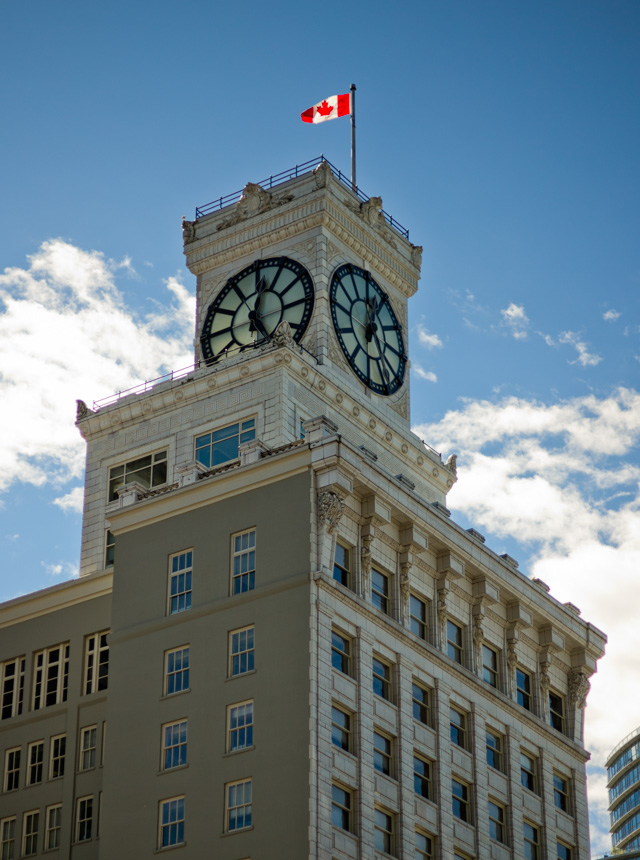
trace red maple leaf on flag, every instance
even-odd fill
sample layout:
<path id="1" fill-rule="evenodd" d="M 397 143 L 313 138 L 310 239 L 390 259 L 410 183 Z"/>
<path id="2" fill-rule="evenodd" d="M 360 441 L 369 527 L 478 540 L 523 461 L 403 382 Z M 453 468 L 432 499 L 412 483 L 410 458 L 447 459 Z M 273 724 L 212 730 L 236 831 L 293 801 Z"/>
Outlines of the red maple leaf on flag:
<path id="1" fill-rule="evenodd" d="M 328 104 L 326 98 L 322 103 L 317 109 L 317 112 L 323 116 L 328 116 L 334 109 L 334 107 Z"/>

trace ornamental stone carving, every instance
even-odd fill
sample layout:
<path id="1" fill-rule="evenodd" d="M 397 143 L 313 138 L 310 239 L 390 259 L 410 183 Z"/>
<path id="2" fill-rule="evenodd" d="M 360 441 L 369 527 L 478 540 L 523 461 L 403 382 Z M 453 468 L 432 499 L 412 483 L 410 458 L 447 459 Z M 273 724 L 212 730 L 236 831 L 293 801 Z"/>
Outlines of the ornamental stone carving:
<path id="1" fill-rule="evenodd" d="M 403 609 L 403 617 L 408 617 L 409 611 L 410 585 L 410 575 L 412 564 L 408 560 L 400 564 L 401 571 L 400 580 L 400 586 Z"/>
<path id="2" fill-rule="evenodd" d="M 475 669 L 476 673 L 480 672 L 482 665 L 482 645 L 484 640 L 483 619 L 481 615 L 477 614 L 473 618 L 474 624 L 472 636 L 473 642 Z"/>
<path id="3" fill-rule="evenodd" d="M 422 264 L 422 259 L 423 247 L 421 246 L 412 245 L 411 252 L 411 262 L 416 268 L 420 269 Z"/>
<path id="4" fill-rule="evenodd" d="M 446 642 L 447 603 L 448 587 L 443 587 L 438 589 L 437 606 L 437 613 L 440 641 L 440 646 L 443 651 L 445 650 Z"/>
<path id="5" fill-rule="evenodd" d="M 182 220 L 182 232 L 183 242 L 185 245 L 193 242 L 196 238 L 195 222 L 189 221 L 183 215 Z"/>
<path id="6" fill-rule="evenodd" d="M 384 216 L 382 213 L 382 198 L 378 196 L 375 196 L 360 204 L 360 213 L 364 220 L 372 227 L 379 227 L 385 225 Z"/>
<path id="7" fill-rule="evenodd" d="M 454 454 L 450 455 L 445 464 L 446 468 L 455 476 L 457 476 L 457 455 Z"/>
<path id="8" fill-rule="evenodd" d="M 235 206 L 235 211 L 230 217 L 220 222 L 217 226 L 217 232 L 277 206 L 283 205 L 293 199 L 294 195 L 290 194 L 285 194 L 275 197 L 256 183 L 247 183 L 244 188 L 240 199 Z"/>
<path id="9" fill-rule="evenodd" d="M 94 414 L 87 406 L 83 400 L 78 399 L 76 402 L 77 408 L 76 421 L 79 421 L 90 416 L 90 415 Z"/>
<path id="10" fill-rule="evenodd" d="M 287 320 L 282 320 L 276 328 L 271 338 L 271 342 L 277 347 L 292 347 L 295 345 L 291 328 Z"/>
<path id="11" fill-rule="evenodd" d="M 582 672 L 573 669 L 569 674 L 568 678 L 569 694 L 570 699 L 575 705 L 578 710 L 584 709 L 586 705 L 586 700 L 591 686 L 587 676 Z"/>
<path id="12" fill-rule="evenodd" d="M 507 656 L 506 658 L 508 674 L 508 680 L 509 690 L 512 698 L 515 698 L 516 692 L 515 674 L 518 660 L 516 650 L 517 639 L 510 639 L 507 644 Z"/>
<path id="13" fill-rule="evenodd" d="M 333 534 L 339 523 L 345 508 L 344 502 L 334 491 L 323 491 L 318 494 L 318 520 L 325 525 L 329 534 Z"/>
<path id="14" fill-rule="evenodd" d="M 361 563 L 362 585 L 362 595 L 366 597 L 369 593 L 369 585 L 371 573 L 372 557 L 371 545 L 373 540 L 373 534 L 362 535 L 361 546 Z"/>
<path id="15" fill-rule="evenodd" d="M 540 686 L 543 714 L 543 718 L 546 723 L 549 719 L 549 692 L 551 684 L 550 685 L 549 670 L 549 662 L 541 663 L 540 680 Z"/>
<path id="16" fill-rule="evenodd" d="M 315 182 L 315 186 L 319 189 L 325 187 L 329 182 L 332 176 L 332 172 L 327 162 L 323 161 L 313 171 Z"/>

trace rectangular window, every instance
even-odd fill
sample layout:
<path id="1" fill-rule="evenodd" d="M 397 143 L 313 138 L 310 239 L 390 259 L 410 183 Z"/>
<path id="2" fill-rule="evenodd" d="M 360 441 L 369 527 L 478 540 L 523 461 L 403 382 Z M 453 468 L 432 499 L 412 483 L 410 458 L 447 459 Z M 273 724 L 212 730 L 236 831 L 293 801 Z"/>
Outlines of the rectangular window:
<path id="1" fill-rule="evenodd" d="M 489 824 L 490 838 L 501 843 L 506 843 L 505 810 L 503 806 L 489 799 L 488 805 L 489 809 Z"/>
<path id="2" fill-rule="evenodd" d="M 374 754 L 374 769 L 379 772 L 389 776 L 393 776 L 392 769 L 392 742 L 391 738 L 379 732 L 374 730 L 373 752 Z"/>
<path id="3" fill-rule="evenodd" d="M 569 783 L 568 779 L 554 772 L 553 777 L 554 802 L 555 807 L 565 812 L 569 812 Z"/>
<path id="4" fill-rule="evenodd" d="M 9 792 L 19 788 L 20 763 L 21 757 L 21 747 L 6 750 L 5 755 L 4 782 L 4 791 Z"/>
<path id="5" fill-rule="evenodd" d="M 335 550 L 333 573 L 333 579 L 348 588 L 352 587 L 351 586 L 350 560 L 351 552 L 347 547 L 337 542 Z"/>
<path id="6" fill-rule="evenodd" d="M 392 814 L 379 808 L 375 808 L 374 813 L 374 845 L 376 850 L 389 854 L 394 854 L 394 818 Z"/>
<path id="7" fill-rule="evenodd" d="M 254 710 L 254 706 L 253 699 L 245 702 L 232 705 L 227 708 L 228 744 L 228 752 L 245 749 L 253 746 Z"/>
<path id="8" fill-rule="evenodd" d="M 492 730 L 486 729 L 486 759 L 489 766 L 499 771 L 503 771 L 503 744 L 502 737 Z"/>
<path id="9" fill-rule="evenodd" d="M 521 782 L 522 786 L 535 793 L 537 790 L 537 768 L 536 759 L 528 754 L 521 751 Z"/>
<path id="10" fill-rule="evenodd" d="M 371 599 L 374 606 L 385 614 L 389 614 L 390 603 L 389 599 L 390 595 L 389 578 L 388 576 L 374 569 L 371 574 Z"/>
<path id="11" fill-rule="evenodd" d="M 105 536 L 105 568 L 114 565 L 115 553 L 115 538 L 111 531 L 107 529 Z"/>
<path id="12" fill-rule="evenodd" d="M 463 664 L 463 632 L 462 627 L 456 624 L 452 620 L 447 620 L 446 628 L 447 638 L 447 653 L 448 657 L 459 664 Z"/>
<path id="13" fill-rule="evenodd" d="M 348 752 L 352 750 L 352 719 L 351 715 L 333 704 L 332 709 L 332 743 L 336 746 Z"/>
<path id="14" fill-rule="evenodd" d="M 50 850 L 55 849 L 60 847 L 60 839 L 62 820 L 62 807 L 60 803 L 56 805 L 47 807 L 45 811 L 45 849 Z M 3 855 L 2 860 L 5 860 Z"/>
<path id="15" fill-rule="evenodd" d="M 572 852 L 572 848 L 560 841 L 557 841 L 557 860 L 572 860 L 573 855 Z"/>
<path id="16" fill-rule="evenodd" d="M 456 779 L 452 779 L 452 809 L 454 817 L 466 822 L 470 822 L 469 807 L 469 789 L 467 785 Z"/>
<path id="17" fill-rule="evenodd" d="M 15 846 L 16 816 L 0 819 L 0 856 L 1 860 L 15 860 Z"/>
<path id="18" fill-rule="evenodd" d="M 549 700 L 550 722 L 551 726 L 559 732 L 564 733 L 565 728 L 564 713 L 564 702 L 562 696 L 550 691 L 549 694 Z"/>
<path id="19" fill-rule="evenodd" d="M 27 748 L 27 766 L 26 783 L 28 787 L 42 782 L 43 776 L 44 746 L 44 741 L 38 741 L 29 744 Z"/>
<path id="20" fill-rule="evenodd" d="M 434 852 L 433 839 L 419 831 L 415 831 L 415 860 L 433 860 L 434 856 Z"/>
<path id="21" fill-rule="evenodd" d="M 227 832 L 231 832 L 245 828 L 250 827 L 252 823 L 252 779 L 231 783 L 226 785 L 226 828 Z"/>
<path id="22" fill-rule="evenodd" d="M 331 812 L 332 825 L 341 829 L 352 832 L 352 819 L 353 799 L 352 792 L 333 783 L 332 788 L 332 814 Z"/>
<path id="23" fill-rule="evenodd" d="M 127 484 L 135 482 L 141 485 L 146 489 L 150 489 L 161 486 L 167 482 L 167 450 L 145 456 L 111 468 L 109 472 L 108 501 L 113 501 L 118 498 L 118 490 Z"/>
<path id="24" fill-rule="evenodd" d="M 82 727 L 80 734 L 80 746 L 79 771 L 85 771 L 94 768 L 96 764 L 97 732 L 97 725 Z"/>
<path id="25" fill-rule="evenodd" d="M 256 529 L 254 528 L 232 536 L 233 557 L 232 562 L 232 578 L 231 593 L 235 595 L 255 589 L 256 550 Z"/>
<path id="26" fill-rule="evenodd" d="M 431 764 L 420 756 L 414 754 L 413 760 L 414 788 L 415 793 L 427 799 L 432 798 L 431 785 Z"/>
<path id="27" fill-rule="evenodd" d="M 497 689 L 498 687 L 498 652 L 484 644 L 482 646 L 482 670 L 484 682 Z"/>
<path id="28" fill-rule="evenodd" d="M 187 761 L 187 719 L 162 725 L 162 770 L 168 770 L 185 765 Z"/>
<path id="29" fill-rule="evenodd" d="M 85 644 L 84 691 L 85 695 L 108 689 L 109 657 L 109 647 L 108 642 L 109 630 L 104 630 L 86 637 Z"/>
<path id="30" fill-rule="evenodd" d="M 93 796 L 77 798 L 76 809 L 75 836 L 75 842 L 89 841 L 92 837 L 93 833 Z"/>
<path id="31" fill-rule="evenodd" d="M 414 682 L 412 684 L 412 711 L 414 719 L 426 725 L 431 725 L 430 696 L 429 690 Z"/>
<path id="32" fill-rule="evenodd" d="M 533 826 L 525 821 L 523 824 L 524 846 L 524 852 L 525 860 L 540 860 L 539 833 L 538 828 Z"/>
<path id="33" fill-rule="evenodd" d="M 69 643 L 63 643 L 34 653 L 34 662 L 33 711 L 67 701 L 69 662 Z"/>
<path id="34" fill-rule="evenodd" d="M 410 596 L 410 629 L 418 638 L 427 641 L 427 605 L 425 601 L 412 594 Z"/>
<path id="35" fill-rule="evenodd" d="M 25 657 L 21 656 L 4 662 L 0 664 L 0 719 L 6 719 L 22 713 L 24 693 L 25 661 Z"/>
<path id="36" fill-rule="evenodd" d="M 158 844 L 159 848 L 164 848 L 184 843 L 185 839 L 185 796 L 181 796 L 161 801 L 159 808 L 159 833 Z"/>
<path id="37" fill-rule="evenodd" d="M 24 813 L 23 820 L 22 847 L 22 856 L 29 856 L 37 853 L 38 848 L 39 810 L 36 810 Z"/>
<path id="38" fill-rule="evenodd" d="M 517 703 L 522 707 L 530 711 L 531 711 L 531 675 L 519 668 L 516 668 L 516 685 Z"/>
<path id="39" fill-rule="evenodd" d="M 66 734 L 51 737 L 50 749 L 49 779 L 56 779 L 64 776 L 65 770 L 66 738 Z"/>
<path id="40" fill-rule="evenodd" d="M 192 550 L 174 554 L 169 557 L 169 583 L 168 614 L 174 614 L 191 608 L 192 590 Z"/>
<path id="41" fill-rule="evenodd" d="M 196 437 L 195 442 L 195 459 L 207 468 L 211 468 L 239 458 L 239 445 L 245 442 L 254 440 L 256 436 L 255 418 L 242 421 Z"/>
<path id="42" fill-rule="evenodd" d="M 450 737 L 452 742 L 465 749 L 467 745 L 467 740 L 466 715 L 457 709 L 450 706 Z"/>
<path id="43" fill-rule="evenodd" d="M 189 646 L 182 646 L 182 647 L 165 652 L 165 676 L 164 695 L 170 695 L 186 691 L 189 689 L 189 669 L 190 651 Z"/>
<path id="44" fill-rule="evenodd" d="M 333 668 L 348 675 L 351 675 L 351 643 L 349 639 L 333 630 L 332 633 L 332 641 L 331 656 Z"/>
<path id="45" fill-rule="evenodd" d="M 373 657 L 372 667 L 373 671 L 373 693 L 386 700 L 391 701 L 391 666 L 378 658 Z"/>
<path id="46" fill-rule="evenodd" d="M 254 625 L 230 632 L 229 659 L 229 676 L 233 677 L 254 671 L 255 645 L 255 632 Z"/>

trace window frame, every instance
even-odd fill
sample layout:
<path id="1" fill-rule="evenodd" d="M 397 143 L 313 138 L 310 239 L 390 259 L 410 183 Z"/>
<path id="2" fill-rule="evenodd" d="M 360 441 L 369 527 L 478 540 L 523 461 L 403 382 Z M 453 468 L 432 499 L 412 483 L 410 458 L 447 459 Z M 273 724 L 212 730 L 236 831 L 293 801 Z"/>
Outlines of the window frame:
<path id="1" fill-rule="evenodd" d="M 4 720 L 21 714 L 24 706 L 24 692 L 26 661 L 26 656 L 22 655 L 5 661 L 0 664 L 0 720 Z"/>
<path id="2" fill-rule="evenodd" d="M 409 627 L 411 632 L 418 638 L 423 641 L 428 641 L 429 620 L 428 605 L 428 601 L 410 591 L 409 600 Z M 415 609 L 418 609 L 419 615 L 415 615 Z"/>
<path id="3" fill-rule="evenodd" d="M 22 840 L 22 845 L 21 856 L 24 857 L 36 855 L 38 851 L 39 823 L 39 809 L 28 810 L 23 813 Z M 28 828 L 28 822 L 35 822 L 35 828 Z"/>
<path id="4" fill-rule="evenodd" d="M 231 782 L 225 784 L 225 833 L 234 833 L 252 828 L 252 777 L 242 779 Z M 242 786 L 242 803 L 231 803 L 231 791 Z M 244 810 L 242 817 L 243 822 L 240 826 L 232 825 L 232 812 L 238 810 Z M 245 800 L 246 786 L 249 786 L 249 797 L 248 801 Z"/>
<path id="5" fill-rule="evenodd" d="M 549 690 L 548 698 L 549 702 L 549 722 L 552 728 L 562 734 L 566 734 L 565 702 L 564 697 L 560 694 L 552 690 Z M 558 703 L 560 707 L 558 711 Z"/>
<path id="6" fill-rule="evenodd" d="M 231 534 L 231 551 L 230 596 L 236 596 L 247 593 L 255 589 L 257 542 L 257 527 L 252 527 Z M 247 540 L 247 546 L 242 546 L 245 536 Z M 246 569 L 242 568 L 246 560 Z"/>
<path id="7" fill-rule="evenodd" d="M 168 558 L 168 577 L 166 616 L 172 616 L 191 609 L 192 601 L 193 557 L 193 547 L 170 554 Z M 180 565 L 184 559 L 184 565 Z"/>
<path id="8" fill-rule="evenodd" d="M 60 848 L 60 840 L 62 825 L 62 803 L 45 806 L 45 819 L 44 850 L 51 850 Z M 55 814 L 55 820 L 52 824 L 52 814 Z"/>
<path id="9" fill-rule="evenodd" d="M 105 529 L 104 548 L 104 565 L 105 569 L 114 565 L 115 561 L 115 537 L 109 529 Z"/>
<path id="10" fill-rule="evenodd" d="M 414 793 L 425 799 L 429 800 L 433 800 L 432 766 L 432 762 L 414 750 L 413 755 L 413 771 Z M 415 767 L 418 761 L 423 767 L 422 773 Z"/>
<path id="11" fill-rule="evenodd" d="M 562 840 L 557 838 L 556 843 L 556 848 L 557 860 L 572 860 L 573 856 L 573 846 L 569 845 Z M 560 849 L 563 849 L 562 854 Z"/>
<path id="12" fill-rule="evenodd" d="M 351 753 L 353 748 L 353 714 L 340 705 L 332 701 L 331 708 L 331 739 L 332 745 L 345 752 Z M 340 714 L 346 719 L 341 723 L 336 720 L 336 714 Z M 340 740 L 339 744 L 336 739 Z"/>
<path id="13" fill-rule="evenodd" d="M 19 789 L 20 785 L 20 778 L 21 756 L 22 746 L 17 746 L 5 749 L 4 766 L 3 792 L 8 793 Z M 9 765 L 11 760 L 12 766 Z"/>
<path id="14" fill-rule="evenodd" d="M 348 545 L 343 540 L 336 540 L 334 555 L 334 560 L 332 574 L 334 580 L 348 589 L 352 590 L 353 573 L 352 570 L 352 547 Z M 338 550 L 342 550 L 343 555 L 341 561 L 338 561 Z"/>
<path id="15" fill-rule="evenodd" d="M 89 841 L 93 839 L 94 823 L 94 795 L 90 794 L 76 798 L 74 825 L 74 844 Z"/>
<path id="16" fill-rule="evenodd" d="M 109 665 L 109 648 L 108 637 L 110 633 L 110 628 L 86 636 L 84 642 L 84 661 L 83 694 L 88 695 L 108 689 Z"/>
<path id="17" fill-rule="evenodd" d="M 435 855 L 434 844 L 435 846 L 435 841 L 434 837 L 420 829 L 416 828 L 414 832 L 414 846 L 415 860 L 434 860 Z M 418 843 L 418 836 L 425 840 L 424 850 Z"/>
<path id="18" fill-rule="evenodd" d="M 168 481 L 168 455 L 169 451 L 167 447 L 109 466 L 107 480 L 107 505 L 118 499 L 118 490 L 130 483 L 136 482 L 141 484 L 145 489 L 152 490 L 166 485 Z M 150 479 L 148 485 L 139 479 L 140 470 L 150 468 Z M 149 464 L 128 472 L 127 467 L 149 459 Z M 164 480 L 156 480 L 155 471 L 159 470 L 161 478 L 164 465 Z M 114 475 L 113 472 L 122 469 L 122 475 Z"/>
<path id="19" fill-rule="evenodd" d="M 485 726 L 486 761 L 488 766 L 500 772 L 504 772 L 504 765 L 503 756 L 504 750 L 503 735 L 492 728 Z M 489 737 L 493 738 L 498 743 L 494 744 L 489 744 Z M 491 757 L 494 761 L 489 761 Z"/>
<path id="20" fill-rule="evenodd" d="M 489 686 L 497 690 L 500 690 L 499 655 L 499 651 L 486 643 L 482 643 L 481 648 L 482 676 L 483 681 Z M 489 656 L 489 662 L 486 661 Z"/>
<path id="21" fill-rule="evenodd" d="M 161 724 L 161 760 L 160 771 L 167 772 L 181 767 L 185 767 L 188 763 L 187 757 L 188 749 L 188 721 L 187 717 Z M 174 758 L 177 754 L 177 760 L 174 764 Z"/>
<path id="22" fill-rule="evenodd" d="M 374 654 L 372 657 L 372 675 L 373 693 L 386 701 L 392 702 L 392 668 L 391 664 Z M 376 663 L 383 668 L 382 673 L 376 671 Z"/>
<path id="23" fill-rule="evenodd" d="M 524 852 L 525 860 L 540 860 L 540 827 L 532 824 L 524 819 L 523 824 L 523 832 Z M 529 834 L 527 828 L 530 832 Z"/>
<path id="24" fill-rule="evenodd" d="M 190 645 L 187 644 L 170 649 L 167 649 L 164 653 L 163 690 L 163 696 L 172 696 L 184 693 L 189 692 L 190 688 Z M 171 658 L 178 653 L 181 653 L 181 665 L 179 669 L 175 669 L 171 671 L 169 666 Z M 186 686 L 182 686 L 178 689 L 170 689 L 174 681 L 177 677 L 181 678 L 180 685 L 185 684 L 186 678 Z M 184 658 L 186 652 L 187 665 L 185 669 L 184 662 Z"/>
<path id="25" fill-rule="evenodd" d="M 471 825 L 471 815 L 470 817 L 471 807 L 470 788 L 469 784 L 452 775 L 452 811 L 453 817 L 466 823 Z M 455 786 L 459 786 L 463 791 L 457 794 L 455 790 Z M 455 811 L 458 809 L 460 814 Z"/>
<path id="26" fill-rule="evenodd" d="M 554 807 L 567 814 L 570 813 L 570 779 L 554 770 L 553 777 Z"/>
<path id="27" fill-rule="evenodd" d="M 450 705 L 449 709 L 450 711 L 449 721 L 450 727 L 450 741 L 463 749 L 468 749 L 468 717 L 467 713 L 461 710 L 456 705 Z M 458 722 L 454 719 L 454 715 L 459 718 Z"/>
<path id="28" fill-rule="evenodd" d="M 240 677 L 255 671 L 255 625 L 251 624 L 235 629 L 229 631 L 228 638 L 229 663 L 228 668 L 228 677 L 233 678 Z M 234 651 L 234 637 L 237 637 L 238 648 Z M 233 670 L 236 665 L 238 666 L 237 670 Z M 244 643 L 245 647 L 241 647 Z"/>
<path id="29" fill-rule="evenodd" d="M 44 738 L 39 740 L 27 743 L 27 753 L 25 783 L 27 787 L 42 783 L 44 776 Z M 35 752 L 35 761 L 33 760 Z"/>
<path id="30" fill-rule="evenodd" d="M 79 737 L 79 745 L 78 772 L 83 772 L 95 769 L 97 762 L 98 728 L 97 724 L 91 724 L 80 728 Z M 86 742 L 87 737 L 89 742 Z"/>
<path id="31" fill-rule="evenodd" d="M 254 699 L 253 698 L 227 705 L 226 728 L 227 733 L 226 736 L 227 740 L 226 749 L 227 753 L 234 752 L 239 752 L 254 748 L 253 734 L 254 728 Z M 244 708 L 244 716 L 247 717 L 247 708 L 250 708 L 249 720 L 245 719 L 245 721 L 242 725 L 232 726 L 233 711 Z M 244 732 L 245 743 L 233 745 L 233 740 L 234 732 L 239 738 Z"/>
<path id="32" fill-rule="evenodd" d="M 374 850 L 394 856 L 395 854 L 395 814 L 382 806 L 374 805 Z"/>
<path id="33" fill-rule="evenodd" d="M 240 455 L 239 450 L 240 445 L 249 441 L 254 441 L 257 437 L 257 415 L 251 416 L 193 436 L 193 442 L 194 460 L 202 465 L 205 469 L 214 470 L 220 466 L 227 464 L 239 459 Z M 237 442 L 232 442 L 234 449 L 234 456 L 224 456 L 221 460 L 219 456 L 221 443 L 237 440 Z M 232 430 L 237 427 L 237 432 L 215 439 L 214 436 Z M 208 451 L 208 457 L 200 456 L 204 450 Z M 199 442 L 207 437 L 210 437 L 208 441 Z"/>
<path id="34" fill-rule="evenodd" d="M 464 629 L 462 625 L 458 624 L 451 618 L 447 618 L 446 623 L 446 652 L 448 657 L 454 662 L 460 665 L 464 665 Z M 454 638 L 451 637 L 454 632 L 456 634 Z"/>
<path id="35" fill-rule="evenodd" d="M 332 826 L 350 833 L 353 833 L 354 794 L 353 790 L 337 782 L 332 782 L 331 787 L 331 822 Z M 342 823 L 337 823 L 336 819 L 339 814 Z M 339 800 L 336 796 L 338 792 L 343 796 Z"/>
<path id="36" fill-rule="evenodd" d="M 370 596 L 372 605 L 381 612 L 386 615 L 391 615 L 391 579 L 390 575 L 376 568 L 371 568 L 371 583 Z M 381 582 L 379 587 L 376 582 L 376 577 L 380 577 Z"/>
<path id="37" fill-rule="evenodd" d="M 394 758 L 393 753 L 394 739 L 385 732 L 374 726 L 372 747 L 373 753 L 374 771 L 394 779 Z"/>
<path id="38" fill-rule="evenodd" d="M 185 844 L 186 814 L 186 805 L 185 794 L 159 800 L 158 809 L 158 850 L 166 849 Z M 165 810 L 168 812 L 165 820 Z"/>
<path id="39" fill-rule="evenodd" d="M 431 705 L 432 693 L 431 689 L 412 679 L 412 713 L 413 719 L 420 723 L 429 727 L 432 727 L 431 712 Z M 416 697 L 416 690 L 420 691 L 425 695 L 420 699 Z M 416 711 L 420 714 L 424 714 L 424 719 L 420 716 L 416 716 Z"/>
<path id="40" fill-rule="evenodd" d="M 332 627 L 331 634 L 331 662 L 332 668 L 352 678 L 352 646 L 353 640 L 341 631 Z M 342 644 L 347 646 L 341 650 L 336 642 L 336 638 Z"/>
<path id="41" fill-rule="evenodd" d="M 533 793 L 538 795 L 538 760 L 536 756 L 525 750 L 520 749 L 520 781 L 522 786 Z M 525 759 L 529 761 L 530 767 L 525 766 Z"/>
<path id="42" fill-rule="evenodd" d="M 17 822 L 17 815 L 4 816 L 0 821 L 0 856 L 4 857 L 9 854 L 9 847 L 11 847 L 11 856 L 15 857 L 15 846 Z"/>
<path id="43" fill-rule="evenodd" d="M 515 674 L 516 680 L 516 698 L 517 704 L 527 711 L 532 712 L 532 674 L 528 672 L 518 665 Z M 520 684 L 520 675 L 526 683 Z"/>
<path id="44" fill-rule="evenodd" d="M 68 641 L 33 652 L 33 671 L 32 682 L 33 686 L 32 705 L 32 711 L 44 709 L 67 701 L 69 670 L 70 644 Z M 49 690 L 50 672 L 53 666 L 57 667 L 54 690 Z M 57 660 L 52 659 L 54 652 L 59 652 Z M 49 702 L 52 692 L 54 698 Z"/>
<path id="45" fill-rule="evenodd" d="M 507 833 L 506 806 L 489 797 L 488 802 L 489 836 L 492 840 L 504 845 L 507 845 L 506 837 Z"/>

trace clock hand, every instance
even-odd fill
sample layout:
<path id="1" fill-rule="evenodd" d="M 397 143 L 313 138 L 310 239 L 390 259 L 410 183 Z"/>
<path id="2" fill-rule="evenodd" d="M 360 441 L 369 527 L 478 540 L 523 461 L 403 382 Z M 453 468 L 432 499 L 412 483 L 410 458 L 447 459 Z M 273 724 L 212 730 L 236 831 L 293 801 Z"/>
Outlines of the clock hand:
<path id="1" fill-rule="evenodd" d="M 269 336 L 259 315 L 258 310 L 261 300 L 263 294 L 269 285 L 263 275 L 259 280 L 256 286 L 256 297 L 253 308 L 249 313 L 250 329 L 249 327 L 250 334 L 257 330 L 265 339 Z"/>

